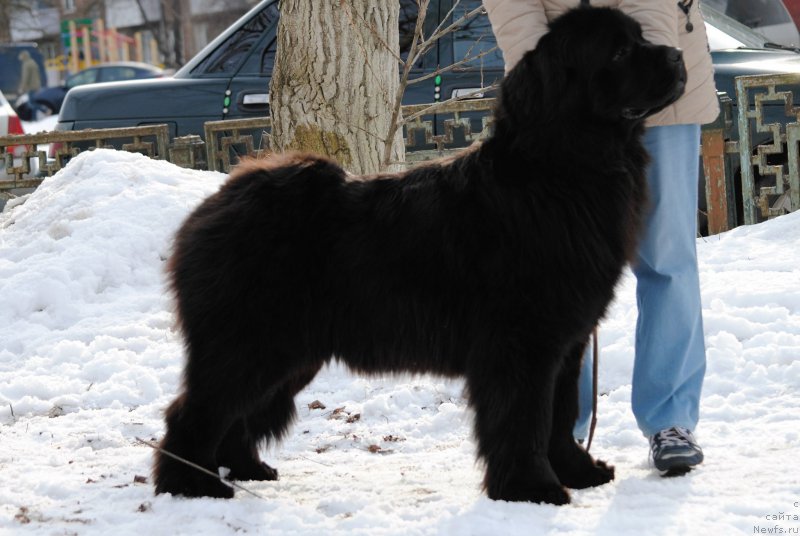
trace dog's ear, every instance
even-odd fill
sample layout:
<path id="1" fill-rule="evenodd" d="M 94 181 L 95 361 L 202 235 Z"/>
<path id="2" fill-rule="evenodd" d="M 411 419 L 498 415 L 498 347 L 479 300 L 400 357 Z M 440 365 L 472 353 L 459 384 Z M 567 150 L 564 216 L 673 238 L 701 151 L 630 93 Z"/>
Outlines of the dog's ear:
<path id="1" fill-rule="evenodd" d="M 544 122 L 561 103 L 567 90 L 565 66 L 557 60 L 562 56 L 557 49 L 558 44 L 551 34 L 545 34 L 535 49 L 527 52 L 506 76 L 501 89 L 501 105 L 503 114 L 511 120 L 528 124 Z"/>

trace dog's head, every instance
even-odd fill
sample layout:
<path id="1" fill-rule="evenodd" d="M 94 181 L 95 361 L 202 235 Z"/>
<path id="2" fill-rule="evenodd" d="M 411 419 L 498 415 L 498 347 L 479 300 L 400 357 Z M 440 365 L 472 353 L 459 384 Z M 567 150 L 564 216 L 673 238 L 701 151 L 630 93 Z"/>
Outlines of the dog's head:
<path id="1" fill-rule="evenodd" d="M 557 114 L 558 120 L 573 117 L 608 122 L 639 122 L 677 100 L 683 93 L 686 82 L 686 71 L 680 49 L 652 44 L 643 38 L 640 24 L 617 9 L 582 7 L 569 11 L 552 22 L 548 33 L 542 37 L 535 50 L 528 52 L 508 75 L 501 94 L 508 114 Z"/>

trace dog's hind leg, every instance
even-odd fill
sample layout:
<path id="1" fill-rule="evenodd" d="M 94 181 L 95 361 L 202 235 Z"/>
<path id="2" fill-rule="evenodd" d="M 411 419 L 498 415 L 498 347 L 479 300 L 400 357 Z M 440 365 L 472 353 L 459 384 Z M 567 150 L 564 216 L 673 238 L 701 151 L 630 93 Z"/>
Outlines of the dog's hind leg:
<path id="1" fill-rule="evenodd" d="M 217 478 L 202 472 L 181 460 L 186 460 L 216 474 L 218 468 L 214 455 L 217 445 L 234 420 L 229 410 L 225 409 L 227 402 L 219 397 L 206 396 L 200 397 L 194 396 L 192 389 L 188 389 L 166 409 L 167 431 L 156 454 L 154 467 L 155 493 L 169 493 L 191 497 L 204 496 L 227 498 L 233 497 L 233 489 L 223 483 Z"/>
<path id="2" fill-rule="evenodd" d="M 225 436 L 217 450 L 216 458 L 219 465 L 230 469 L 229 478 L 233 480 L 257 480 L 266 481 L 278 479 L 278 471 L 261 460 L 258 453 L 258 448 L 261 443 L 280 440 L 285 434 L 296 415 L 296 409 L 294 401 L 296 394 L 312 381 L 320 369 L 319 365 L 298 373 L 282 383 L 264 398 L 262 403 L 256 407 L 245 417 L 238 419 Z"/>
<path id="3" fill-rule="evenodd" d="M 475 411 L 475 428 L 478 445 L 478 453 L 485 463 L 486 469 L 483 485 L 489 497 L 496 500 L 542 502 L 554 504 L 567 504 L 570 500 L 568 492 L 560 483 L 548 460 L 552 412 L 553 392 L 557 366 L 557 356 L 551 352 L 545 353 L 540 348 L 535 355 L 524 354 L 523 350 L 516 348 L 509 353 L 496 352 L 473 360 L 474 365 L 467 375 L 468 391 L 471 404 Z"/>
<path id="4" fill-rule="evenodd" d="M 244 335 L 250 332 L 242 330 L 236 345 L 222 338 L 222 343 L 211 337 L 206 341 L 197 336 L 190 347 L 184 378 L 183 392 L 166 410 L 166 432 L 161 442 L 161 450 L 156 455 L 154 470 L 156 493 L 169 493 L 190 496 L 233 497 L 233 489 L 221 481 L 171 457 L 168 452 L 200 466 L 213 473 L 218 472 L 217 450 L 231 429 L 236 430 L 236 421 L 252 412 L 271 389 L 270 378 L 287 378 L 292 366 L 285 360 L 261 360 L 256 367 L 253 360 L 265 354 L 260 344 Z"/>
<path id="5" fill-rule="evenodd" d="M 562 484 L 570 488 L 580 489 L 604 484 L 614 479 L 614 468 L 600 460 L 595 460 L 582 446 L 578 445 L 573 436 L 573 428 L 578 415 L 578 379 L 581 367 L 581 361 L 585 345 L 577 344 L 567 353 L 557 378 L 553 404 L 554 409 L 553 424 L 549 453 L 550 462 Z"/>

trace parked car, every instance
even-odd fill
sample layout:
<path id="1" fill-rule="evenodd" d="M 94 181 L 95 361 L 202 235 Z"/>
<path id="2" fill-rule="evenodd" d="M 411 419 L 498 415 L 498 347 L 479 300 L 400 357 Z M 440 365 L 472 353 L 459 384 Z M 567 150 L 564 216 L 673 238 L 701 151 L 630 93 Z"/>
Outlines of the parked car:
<path id="1" fill-rule="evenodd" d="M 21 122 L 11 105 L 5 97 L 2 91 L 0 91 L 0 136 L 25 134 Z M 13 146 L 8 148 L 8 152 L 11 153 L 16 165 L 25 148 L 22 146 Z M 0 153 L 0 181 L 8 179 L 5 169 L 5 154 Z M 2 211 L 6 201 L 4 197 L 0 195 L 0 211 Z"/>
<path id="2" fill-rule="evenodd" d="M 214 40 L 170 78 L 77 88 L 69 93 L 61 110 L 58 128 L 64 130 L 128 126 L 163 123 L 169 124 L 171 137 L 193 134 L 203 135 L 203 123 L 212 120 L 263 117 L 269 113 L 268 87 L 276 51 L 276 32 L 279 13 L 277 0 L 264 0 Z M 487 84 L 503 75 L 502 55 L 498 52 L 482 58 L 482 65 L 476 63 L 427 83 L 409 86 L 403 102 L 409 104 L 431 102 L 460 88 L 480 87 L 482 77 Z M 432 73 L 440 63 L 440 58 L 453 58 L 473 47 L 471 54 L 476 55 L 478 50 L 494 46 L 493 39 L 480 42 L 478 36 L 492 37 L 488 19 L 484 15 L 467 26 L 445 37 L 415 64 L 412 78 Z M 401 0 L 400 33 L 401 53 L 407 53 L 418 11 L 416 0 Z M 428 11 L 436 16 L 426 18 L 425 31 L 430 34 L 452 6 L 454 0 L 434 0 Z M 456 8 L 456 17 L 480 5 L 480 0 L 462 0 Z M 442 59 L 443 66 L 450 60 Z"/>
<path id="3" fill-rule="evenodd" d="M 130 126 L 164 123 L 169 124 L 171 137 L 193 134 L 203 135 L 203 122 L 214 120 L 265 116 L 269 110 L 268 86 L 275 55 L 278 13 L 277 0 L 263 0 L 193 58 L 172 77 L 113 84 L 100 84 L 77 88 L 69 92 L 59 116 L 58 130 Z M 784 72 L 800 72 L 800 54 L 793 49 L 765 48 L 764 38 L 704 3 L 702 9 L 706 17 L 718 89 L 734 97 L 734 77 L 739 75 Z M 503 76 L 503 62 L 501 52 L 496 52 L 426 82 L 408 87 L 403 103 L 424 103 L 468 92 Z M 413 77 L 432 73 L 440 65 L 450 65 L 467 55 L 490 49 L 496 45 L 488 19 L 483 13 L 458 30 L 442 38 L 414 67 Z M 481 5 L 479 0 L 462 0 L 450 14 L 455 0 L 433 0 L 425 24 L 426 32 L 432 32 L 446 15 L 455 18 Z M 400 45 L 410 42 L 410 32 L 417 14 L 415 0 L 401 0 Z"/>
<path id="4" fill-rule="evenodd" d="M 69 92 L 63 105 L 56 129 L 63 130 L 118 127 L 167 123 L 171 137 L 193 134 L 202 135 L 205 121 L 266 116 L 269 111 L 268 85 L 275 57 L 278 14 L 277 0 L 263 0 L 205 48 L 170 78 L 80 87 Z M 743 75 L 786 73 L 800 73 L 800 54 L 797 49 L 768 43 L 764 37 L 703 2 L 701 6 L 706 22 L 718 90 L 726 92 L 736 106 L 735 77 Z M 503 73 L 502 54 L 496 50 L 483 57 L 408 88 L 404 97 L 404 104 L 426 103 L 467 93 L 500 78 Z M 451 65 L 469 55 L 491 50 L 496 44 L 487 16 L 483 12 L 455 31 L 446 35 L 414 65 L 412 78 L 431 74 L 440 66 Z M 445 17 L 455 20 L 481 5 L 480 0 L 432 0 L 425 21 L 425 34 L 433 32 Z M 401 0 L 400 35 L 401 53 L 406 51 L 417 14 L 416 0 Z M 764 102 L 764 114 L 769 121 L 788 122 L 782 102 Z M 771 132 L 753 132 L 753 145 L 771 141 Z M 794 87 L 795 94 L 800 96 L 800 87 Z M 739 136 L 734 129 L 731 140 Z M 706 201 L 701 195 L 701 209 Z"/>
<path id="5" fill-rule="evenodd" d="M 707 4 L 764 36 L 768 41 L 784 45 L 800 46 L 800 35 L 798 28 L 786 6 L 782 0 L 703 0 Z"/>
<path id="6" fill-rule="evenodd" d="M 796 27 L 800 28 L 800 0 L 783 0 L 783 3 L 787 9 L 794 22 Z"/>
<path id="7" fill-rule="evenodd" d="M 2 91 L 0 91 L 0 136 L 8 135 L 23 134 L 24 132 L 20 119 L 9 102 L 5 97 Z"/>
<path id="8" fill-rule="evenodd" d="M 90 84 L 141 79 L 159 78 L 164 76 L 164 71 L 160 68 L 146 63 L 130 61 L 126 62 L 110 62 L 87 68 L 67 77 L 63 85 L 46 87 L 34 92 L 30 100 L 24 95 L 15 103 L 18 114 L 25 120 L 37 119 L 37 115 L 49 116 L 59 112 L 67 92 L 74 87 Z"/>

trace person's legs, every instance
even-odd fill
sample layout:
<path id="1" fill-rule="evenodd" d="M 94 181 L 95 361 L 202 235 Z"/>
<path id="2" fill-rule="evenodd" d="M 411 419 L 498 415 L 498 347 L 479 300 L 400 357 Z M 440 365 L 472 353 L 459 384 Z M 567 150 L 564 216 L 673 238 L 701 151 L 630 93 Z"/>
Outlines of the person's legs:
<path id="1" fill-rule="evenodd" d="M 579 391 L 579 404 L 578 415 L 573 430 L 573 436 L 577 439 L 581 441 L 585 440 L 588 436 L 591 420 L 593 396 L 592 367 L 593 363 L 592 341 L 591 340 L 584 351 L 580 374 L 578 387 Z"/>
<path id="2" fill-rule="evenodd" d="M 632 408 L 639 427 L 647 437 L 672 427 L 682 427 L 694 431 L 699 417 L 699 401 L 706 364 L 696 247 L 697 176 L 698 170 L 700 134 L 698 125 L 675 125 L 649 128 L 644 139 L 652 160 L 648 172 L 650 207 L 633 272 L 636 276 L 638 315 L 632 388 Z"/>
<path id="3" fill-rule="evenodd" d="M 636 332 L 632 404 L 639 427 L 647 437 L 674 426 L 695 430 L 699 417 L 699 400 L 705 369 L 705 357 L 696 251 L 697 174 L 699 157 L 699 125 L 678 125 L 649 128 L 644 141 L 652 159 L 648 174 L 650 193 L 650 210 L 640 244 L 634 272 L 637 278 L 637 301 L 639 313 Z M 587 438 L 591 418 L 592 398 L 592 353 L 590 344 L 585 351 L 579 383 L 579 413 L 573 432 L 577 439 Z"/>

